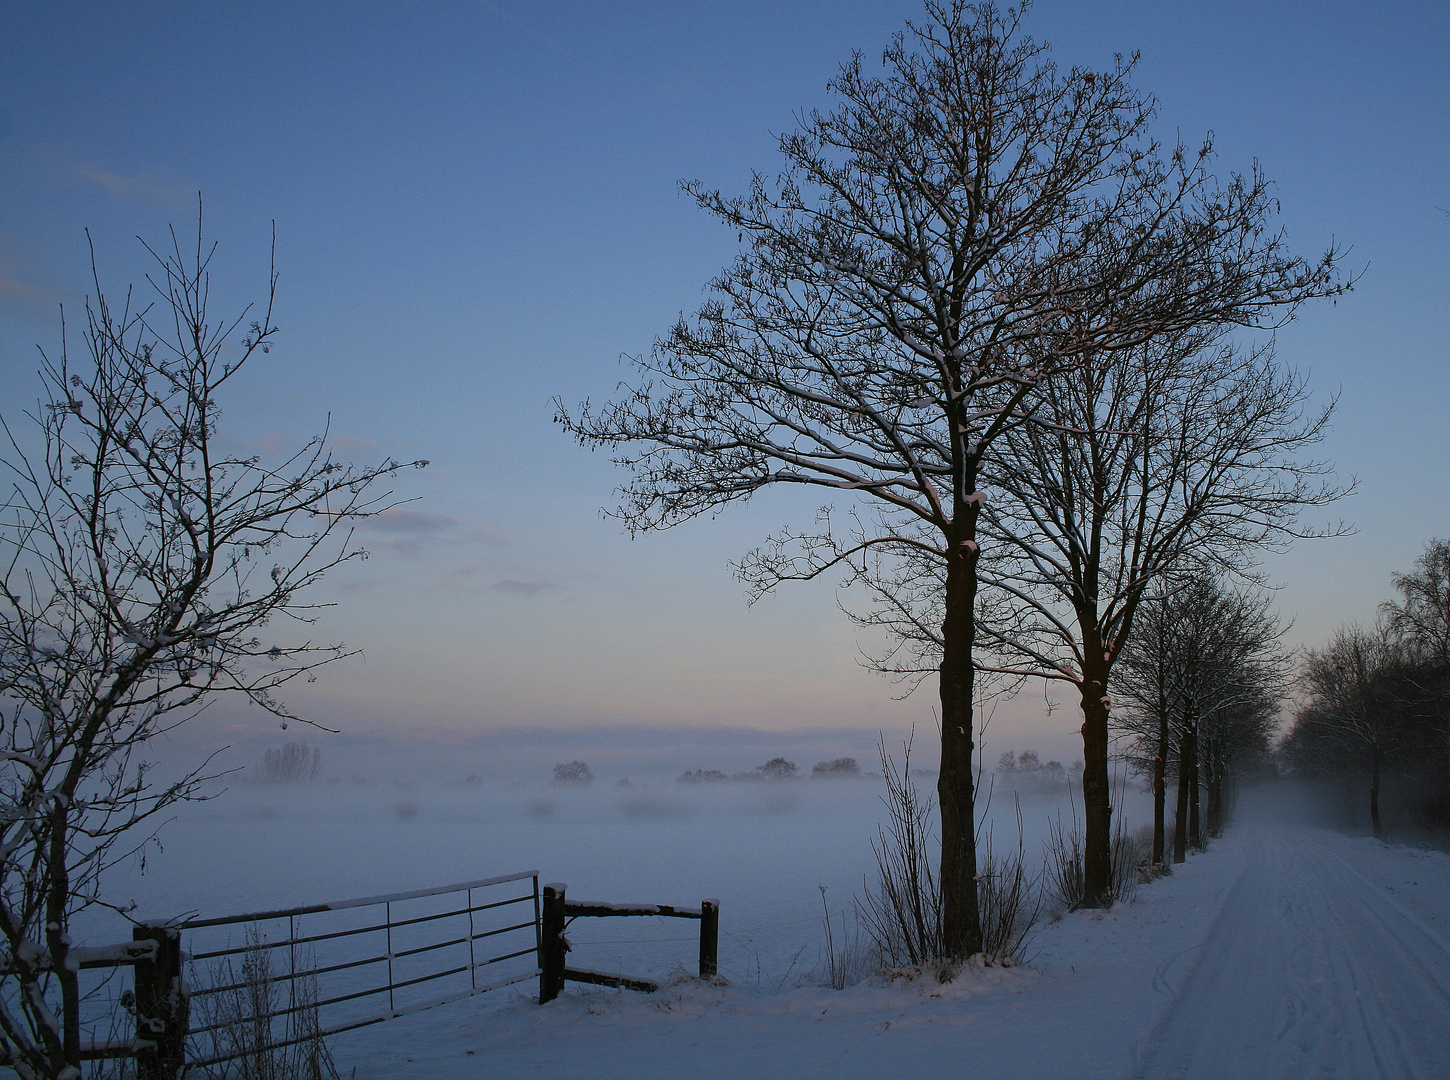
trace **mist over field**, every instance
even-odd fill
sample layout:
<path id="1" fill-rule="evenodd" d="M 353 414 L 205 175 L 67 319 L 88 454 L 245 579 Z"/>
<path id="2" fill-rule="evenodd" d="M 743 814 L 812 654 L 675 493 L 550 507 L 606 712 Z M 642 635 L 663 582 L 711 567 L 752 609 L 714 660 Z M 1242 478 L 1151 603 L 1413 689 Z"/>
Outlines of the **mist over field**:
<path id="1" fill-rule="evenodd" d="M 881 776 L 680 783 L 675 777 L 638 772 L 626 787 L 610 776 L 584 785 L 557 784 L 545 776 L 448 781 L 322 779 L 300 784 L 237 783 L 209 802 L 182 807 L 160 835 L 164 853 L 126 864 L 111 877 L 114 895 L 134 899 L 143 917 L 217 916 L 427 887 L 537 868 L 544 882 L 566 882 L 571 898 L 694 905 L 707 896 L 721 900 L 721 966 L 729 978 L 782 979 L 813 969 L 823 937 L 821 885 L 833 912 L 846 914 L 876 871 L 871 845 L 885 816 Z M 1000 852 L 1017 847 L 1016 807 L 1021 805 L 1024 854 L 1035 874 L 1051 820 L 1073 821 L 1068 785 L 1009 775 L 983 779 L 993 795 L 979 834 Z M 649 946 L 579 960 L 608 969 L 660 974 L 692 956 L 690 945 Z M 678 937 L 679 926 L 647 926 L 648 920 L 594 921 L 587 939 Z M 1151 820 L 1151 802 L 1139 783 L 1124 784 L 1124 817 L 1133 830 Z M 936 776 L 928 771 L 916 779 L 930 793 Z"/>
<path id="2" fill-rule="evenodd" d="M 1445 210 L 1450 5 L 1112 0 L 800 0 L 790 4 L 194 4 L 5 4 L 0 70 L 0 1080 L 516 1080 L 890 1080 L 898 1076 L 1163 1080 L 1441 1078 L 1450 1051 L 1450 473 L 1439 454 L 1450 404 L 1450 211 Z"/>

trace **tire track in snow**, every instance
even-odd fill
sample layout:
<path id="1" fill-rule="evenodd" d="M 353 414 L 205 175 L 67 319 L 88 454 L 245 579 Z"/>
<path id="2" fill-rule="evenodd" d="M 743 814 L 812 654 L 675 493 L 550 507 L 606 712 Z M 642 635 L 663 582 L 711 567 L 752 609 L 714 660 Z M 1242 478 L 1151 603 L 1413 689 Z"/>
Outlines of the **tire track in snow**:
<path id="1" fill-rule="evenodd" d="M 1306 831 L 1272 826 L 1246 839 L 1246 863 L 1200 943 L 1163 962 L 1153 983 L 1170 1001 L 1141 1046 L 1131 1075 L 1142 1080 L 1232 1080 L 1253 1077 L 1326 1080 L 1370 1080 L 1375 1077 L 1439 1080 L 1450 1074 L 1450 951 L 1440 933 L 1417 918 Z M 1183 971 L 1183 959 L 1197 951 L 1193 964 Z"/>

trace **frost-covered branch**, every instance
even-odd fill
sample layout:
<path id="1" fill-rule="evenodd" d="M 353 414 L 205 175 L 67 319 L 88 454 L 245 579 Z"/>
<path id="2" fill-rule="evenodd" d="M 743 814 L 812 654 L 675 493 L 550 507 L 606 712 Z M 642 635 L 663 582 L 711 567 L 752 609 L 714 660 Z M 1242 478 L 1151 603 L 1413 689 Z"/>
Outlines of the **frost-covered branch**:
<path id="1" fill-rule="evenodd" d="M 83 356 L 72 357 L 64 333 L 59 353 L 41 353 L 42 400 L 27 415 L 30 431 L 4 421 L 6 494 L 0 508 L 0 948 L 8 958 L 0 978 L 0 1059 L 23 1075 L 58 1077 L 79 1064 L 78 993 L 69 929 L 76 912 L 105 900 L 103 875 L 111 865 L 148 844 L 157 815 L 178 801 L 202 797 L 212 759 L 159 782 L 150 754 L 156 738 L 193 719 L 219 693 L 239 694 L 284 720 L 298 719 L 277 694 L 289 681 L 352 654 L 344 644 L 314 642 L 306 631 L 324 606 L 306 598 L 308 590 L 330 569 L 364 556 L 347 523 L 395 505 L 383 484 L 398 471 L 424 462 L 357 467 L 335 458 L 325 433 L 277 465 L 221 451 L 217 393 L 241 367 L 269 349 L 278 332 L 271 319 L 275 271 L 263 307 L 219 324 L 207 314 L 212 250 L 202 245 L 199 222 L 196 251 L 186 254 L 175 234 L 154 275 L 155 304 L 138 308 L 132 292 L 115 306 L 99 286 L 86 308 Z"/>

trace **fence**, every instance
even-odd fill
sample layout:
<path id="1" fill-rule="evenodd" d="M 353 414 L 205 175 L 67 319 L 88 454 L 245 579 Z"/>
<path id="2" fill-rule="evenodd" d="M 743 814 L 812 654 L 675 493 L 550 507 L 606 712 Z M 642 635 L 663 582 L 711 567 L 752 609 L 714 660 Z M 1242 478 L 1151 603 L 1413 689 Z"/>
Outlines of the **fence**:
<path id="1" fill-rule="evenodd" d="M 566 928 L 574 918 L 652 916 L 699 920 L 699 976 L 712 978 L 717 970 L 719 904 L 708 898 L 699 908 L 567 901 L 563 884 L 540 887 L 536 870 L 434 888 L 166 925 L 138 925 L 129 944 L 73 951 L 81 969 L 134 967 L 134 990 L 121 995 L 119 1003 L 135 1016 L 135 1038 L 94 1042 L 82 1050 L 83 1061 L 134 1056 L 139 1080 L 175 1077 L 184 1066 L 201 1068 L 321 1038 L 539 977 L 541 1004 L 558 997 L 566 980 L 645 991 L 658 990 L 659 984 L 645 978 L 566 967 Z M 273 1029 L 273 1020 L 284 1022 L 280 1036 Z M 190 977 L 183 978 L 184 963 L 190 960 Z"/>
<path id="2" fill-rule="evenodd" d="M 713 978 L 717 971 L 719 902 L 713 899 L 704 900 L 700 908 L 677 908 L 671 905 L 631 905 L 596 902 L 567 902 L 565 884 L 557 883 L 544 886 L 539 969 L 540 986 L 539 997 L 540 1005 L 552 1000 L 562 992 L 566 980 L 650 992 L 658 990 L 660 985 L 647 979 L 620 974 L 568 968 L 565 960 L 570 947 L 565 932 L 570 921 L 579 917 L 626 917 L 657 916 L 700 920 L 699 969 L 700 978 Z"/>
<path id="3" fill-rule="evenodd" d="M 134 929 L 135 943 L 91 952 L 82 966 L 135 965 L 135 991 L 127 1006 L 136 1013 L 136 1039 L 91 1046 L 82 1055 L 87 1059 L 135 1055 L 139 1077 L 174 1076 L 180 1064 L 203 1067 L 351 1030 L 534 978 L 538 972 L 540 901 L 537 870 L 435 888 Z M 182 994 L 181 933 L 185 931 L 191 969 L 189 994 Z M 273 1033 L 272 1021 L 282 1020 L 282 1034 Z"/>

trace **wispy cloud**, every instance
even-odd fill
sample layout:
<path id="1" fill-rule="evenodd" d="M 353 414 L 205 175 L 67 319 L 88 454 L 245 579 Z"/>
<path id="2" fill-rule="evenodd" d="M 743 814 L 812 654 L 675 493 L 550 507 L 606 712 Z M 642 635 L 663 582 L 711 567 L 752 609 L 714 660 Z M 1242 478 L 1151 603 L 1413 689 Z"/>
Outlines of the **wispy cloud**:
<path id="1" fill-rule="evenodd" d="M 58 307 L 63 303 L 80 303 L 80 296 L 39 283 L 39 279 L 50 276 L 43 267 L 44 259 L 26 251 L 29 246 L 14 234 L 0 233 L 0 308 L 15 314 L 38 320 L 55 317 Z"/>
<path id="2" fill-rule="evenodd" d="M 0 273 L 0 307 L 13 313 L 33 319 L 42 319 L 49 315 L 54 315 L 59 305 L 70 297 L 60 291 L 33 284 Z"/>
<path id="3" fill-rule="evenodd" d="M 274 431 L 250 442 L 249 449 L 260 455 L 271 457 L 294 454 L 305 445 L 305 441 L 297 437 Z"/>
<path id="4" fill-rule="evenodd" d="M 371 530 L 417 536 L 435 534 L 453 529 L 458 524 L 457 520 L 447 515 L 433 514 L 401 507 L 395 507 L 365 519 L 361 524 Z"/>
<path id="5" fill-rule="evenodd" d="M 492 591 L 527 596 L 532 596 L 540 592 L 554 587 L 555 583 L 548 581 L 526 581 L 507 579 L 494 582 L 489 588 Z"/>
<path id="6" fill-rule="evenodd" d="M 379 449 L 379 444 L 372 439 L 343 435 L 332 439 L 330 445 L 335 452 L 342 454 L 369 454 L 376 453 Z"/>
<path id="7" fill-rule="evenodd" d="M 74 166 L 74 174 L 97 185 L 114 195 L 171 205 L 182 203 L 195 198 L 194 193 L 179 185 L 168 184 L 153 180 L 122 175 L 89 162 L 82 162 Z"/>
<path id="8" fill-rule="evenodd" d="M 465 534 L 465 538 L 471 541 L 483 542 L 496 545 L 505 543 L 508 538 L 504 531 L 494 526 L 481 524 L 470 527 Z"/>

